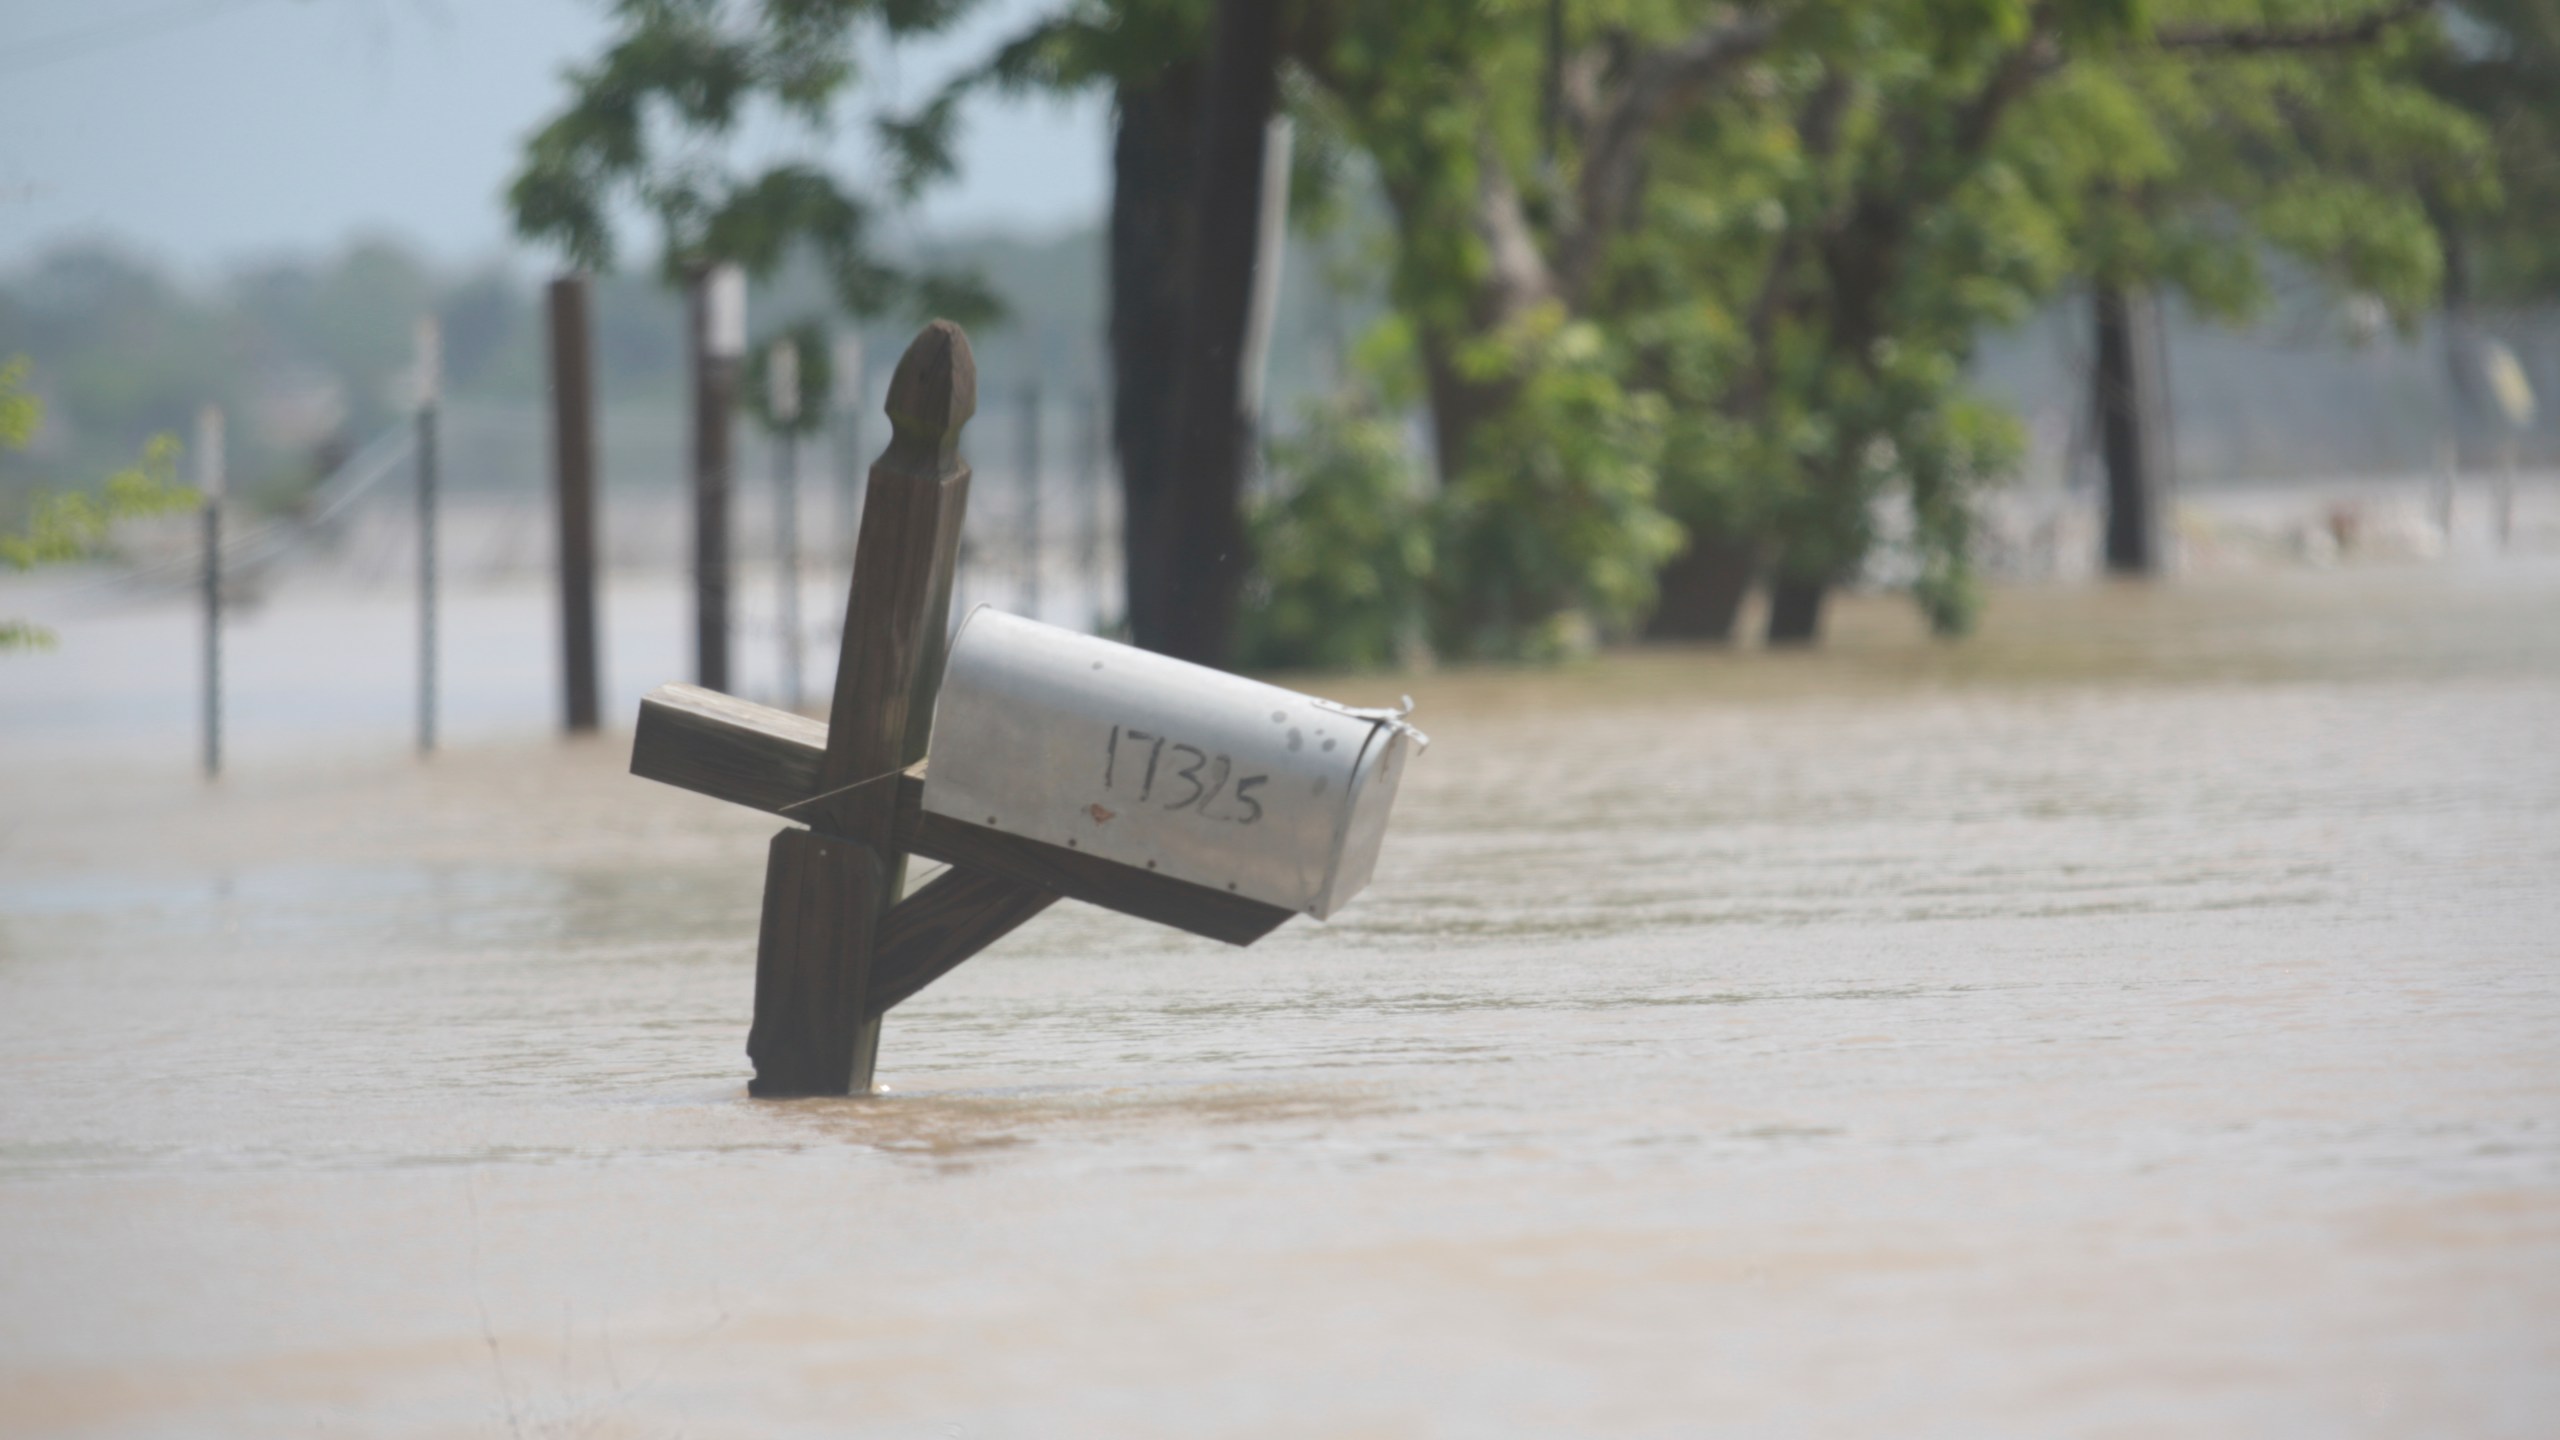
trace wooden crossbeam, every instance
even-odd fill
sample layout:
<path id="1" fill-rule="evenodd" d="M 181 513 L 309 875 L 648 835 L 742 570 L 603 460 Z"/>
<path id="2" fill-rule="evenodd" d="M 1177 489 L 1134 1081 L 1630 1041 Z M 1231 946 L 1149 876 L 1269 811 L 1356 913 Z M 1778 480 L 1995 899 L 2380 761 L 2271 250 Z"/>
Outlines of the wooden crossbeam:
<path id="1" fill-rule="evenodd" d="M 1292 917 L 1289 909 L 1184 882 L 1014 834 L 921 811 L 924 763 L 903 770 L 895 784 L 893 823 L 896 848 L 1235 945 L 1249 945 Z M 802 814 L 790 807 L 821 793 L 827 727 L 814 720 L 690 685 L 670 684 L 653 691 L 641 704 L 632 753 L 632 774 L 777 814 Z"/>
<path id="2" fill-rule="evenodd" d="M 941 874 L 890 910 L 882 923 L 867 996 L 870 1017 L 874 1020 L 1053 904 L 1059 893 L 957 866 Z"/>

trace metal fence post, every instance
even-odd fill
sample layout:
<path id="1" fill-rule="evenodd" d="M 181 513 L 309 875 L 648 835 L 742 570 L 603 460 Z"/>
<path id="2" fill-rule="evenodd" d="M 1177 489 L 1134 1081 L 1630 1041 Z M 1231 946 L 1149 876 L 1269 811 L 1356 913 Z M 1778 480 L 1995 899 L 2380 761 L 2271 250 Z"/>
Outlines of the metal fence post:
<path id="1" fill-rule="evenodd" d="M 416 357 L 419 391 L 414 455 L 418 528 L 419 668 L 417 700 L 417 748 L 422 755 L 434 751 L 437 735 L 437 497 L 438 473 L 437 433 L 440 396 L 440 333 L 436 319 L 432 315 L 421 317 L 416 328 Z"/>
<path id="2" fill-rule="evenodd" d="M 196 429 L 198 487 L 203 504 L 203 572 L 202 765 L 207 778 L 217 777 L 221 769 L 221 514 L 226 486 L 224 415 L 218 406 L 206 405 L 199 412 Z"/>

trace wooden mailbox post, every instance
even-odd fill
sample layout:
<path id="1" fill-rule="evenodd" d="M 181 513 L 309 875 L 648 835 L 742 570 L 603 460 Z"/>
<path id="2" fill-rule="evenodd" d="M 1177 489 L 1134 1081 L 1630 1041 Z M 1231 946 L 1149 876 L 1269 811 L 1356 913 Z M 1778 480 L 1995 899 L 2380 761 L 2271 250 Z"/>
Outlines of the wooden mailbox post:
<path id="1" fill-rule="evenodd" d="M 963 331 L 938 320 L 919 333 L 897 366 L 886 401 L 893 437 L 869 475 L 829 724 L 688 685 L 664 685 L 641 703 L 632 773 L 773 813 L 792 821 L 769 845 L 749 1052 L 756 1096 L 839 1095 L 870 1090 L 882 1014 L 1061 898 L 1077 899 L 1236 945 L 1252 944 L 1296 911 L 924 809 L 925 752 L 946 655 L 953 577 L 970 476 L 957 442 L 976 405 L 975 365 Z M 947 862 L 950 868 L 911 895 L 904 892 L 908 856 Z"/>

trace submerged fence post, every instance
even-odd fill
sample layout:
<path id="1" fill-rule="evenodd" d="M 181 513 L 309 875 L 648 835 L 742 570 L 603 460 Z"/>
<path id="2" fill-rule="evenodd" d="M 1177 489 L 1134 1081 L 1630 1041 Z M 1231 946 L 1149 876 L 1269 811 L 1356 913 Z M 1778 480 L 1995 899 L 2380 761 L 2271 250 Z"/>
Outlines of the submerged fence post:
<path id="1" fill-rule="evenodd" d="M 797 427 L 800 393 L 798 341 L 787 335 L 775 341 L 768 351 L 765 390 L 774 443 L 778 603 L 777 621 L 780 632 L 781 694 L 784 707 L 796 711 L 803 705 L 798 546 L 797 487 Z"/>
<path id="2" fill-rule="evenodd" d="M 1076 488 L 1079 535 L 1079 563 L 1091 592 L 1087 628 L 1098 635 L 1105 629 L 1110 588 L 1103 561 L 1103 542 L 1105 523 L 1101 459 L 1108 422 L 1104 399 L 1097 393 L 1087 393 L 1076 407 L 1080 418 L 1077 448 Z"/>
<path id="3" fill-rule="evenodd" d="M 219 407 L 206 404 L 198 413 L 196 436 L 198 487 L 203 505 L 203 573 L 202 764 L 207 778 L 218 777 L 221 767 L 221 694 L 220 690 L 221 570 L 220 558 L 221 512 L 225 492 L 224 417 Z"/>
<path id="4" fill-rule="evenodd" d="M 834 340 L 832 359 L 833 399 L 836 421 L 832 446 L 837 484 L 835 507 L 836 554 L 849 565 L 856 548 L 860 511 L 863 503 L 865 466 L 862 457 L 862 418 L 867 392 L 866 350 L 858 332 Z"/>
<path id="5" fill-rule="evenodd" d="M 441 375 L 440 331 L 434 315 L 426 315 L 417 322 L 415 347 L 419 390 L 414 461 L 417 487 L 419 619 L 417 747 L 421 755 L 433 752 L 436 742 L 437 700 L 437 501 L 438 467 L 437 436 Z"/>
<path id="6" fill-rule="evenodd" d="M 2512 547 L 2513 521 L 2519 465 L 2519 443 L 2513 434 L 2507 437 L 2502 451 L 2501 464 L 2495 498 L 2494 529 L 2496 545 L 2501 552 Z"/>
<path id="7" fill-rule="evenodd" d="M 2458 461 L 2458 448 L 2452 439 L 2442 439 L 2437 444 L 2433 502 L 2434 519 L 2447 553 L 2451 552 L 2455 507 L 2455 490 Z"/>
<path id="8" fill-rule="evenodd" d="M 1023 385 L 1019 399 L 1020 452 L 1023 544 L 1022 614 L 1034 619 L 1041 618 L 1043 543 L 1041 425 L 1041 394 L 1036 380 Z"/>
<path id="9" fill-rule="evenodd" d="M 586 278 L 580 274 L 556 278 L 549 287 L 554 446 L 564 697 L 564 728 L 571 733 L 595 731 L 600 722 L 597 632 L 593 389 Z"/>
<path id="10" fill-rule="evenodd" d="M 696 268 L 689 283 L 689 338 L 693 384 L 694 545 L 697 681 L 706 688 L 725 690 L 729 685 L 729 497 L 731 469 L 731 427 L 738 363 L 745 353 L 745 296 L 743 272 L 730 264 Z"/>

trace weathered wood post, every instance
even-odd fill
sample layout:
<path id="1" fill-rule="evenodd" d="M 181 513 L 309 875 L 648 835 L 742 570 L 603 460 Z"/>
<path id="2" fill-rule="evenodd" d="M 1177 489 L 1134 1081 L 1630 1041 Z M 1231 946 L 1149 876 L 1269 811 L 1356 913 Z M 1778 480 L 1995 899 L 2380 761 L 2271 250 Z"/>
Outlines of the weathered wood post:
<path id="1" fill-rule="evenodd" d="M 865 347 L 859 331 L 835 339 L 832 349 L 833 412 L 834 426 L 830 444 L 836 481 L 833 555 L 849 559 L 855 546 L 862 495 L 862 413 L 869 387 Z"/>
<path id="2" fill-rule="evenodd" d="M 745 353 L 745 298 L 743 274 L 733 265 L 712 265 L 693 271 L 688 289 L 689 344 L 693 385 L 692 434 L 697 677 L 704 688 L 726 689 L 729 682 L 729 499 L 731 486 L 732 420 L 739 364 Z"/>
<path id="3" fill-rule="evenodd" d="M 591 337 L 585 276 L 573 275 L 556 278 L 549 287 L 548 311 L 553 409 L 554 466 L 560 596 L 565 729 L 573 733 L 596 731 L 600 721 L 596 595 L 594 431 Z"/>
<path id="4" fill-rule="evenodd" d="M 924 756 L 947 638 L 951 589 L 971 473 L 957 451 L 960 432 L 976 409 L 976 374 L 967 338 L 955 324 L 936 320 L 913 341 L 894 372 L 885 408 L 893 426 L 890 444 L 869 472 L 818 795 L 797 810 L 811 827 L 784 829 L 771 842 L 759 944 L 754 1022 L 748 1044 L 755 1095 L 836 1095 L 869 1091 L 880 1025 L 866 995 L 881 918 L 903 889 L 903 856 L 894 845 L 898 774 Z"/>
<path id="5" fill-rule="evenodd" d="M 798 429 L 801 385 L 798 340 L 788 335 L 774 341 L 767 353 L 766 398 L 773 448 L 777 566 L 777 625 L 779 630 L 780 692 L 784 707 L 797 712 L 804 702 L 801 647 L 798 514 Z"/>

